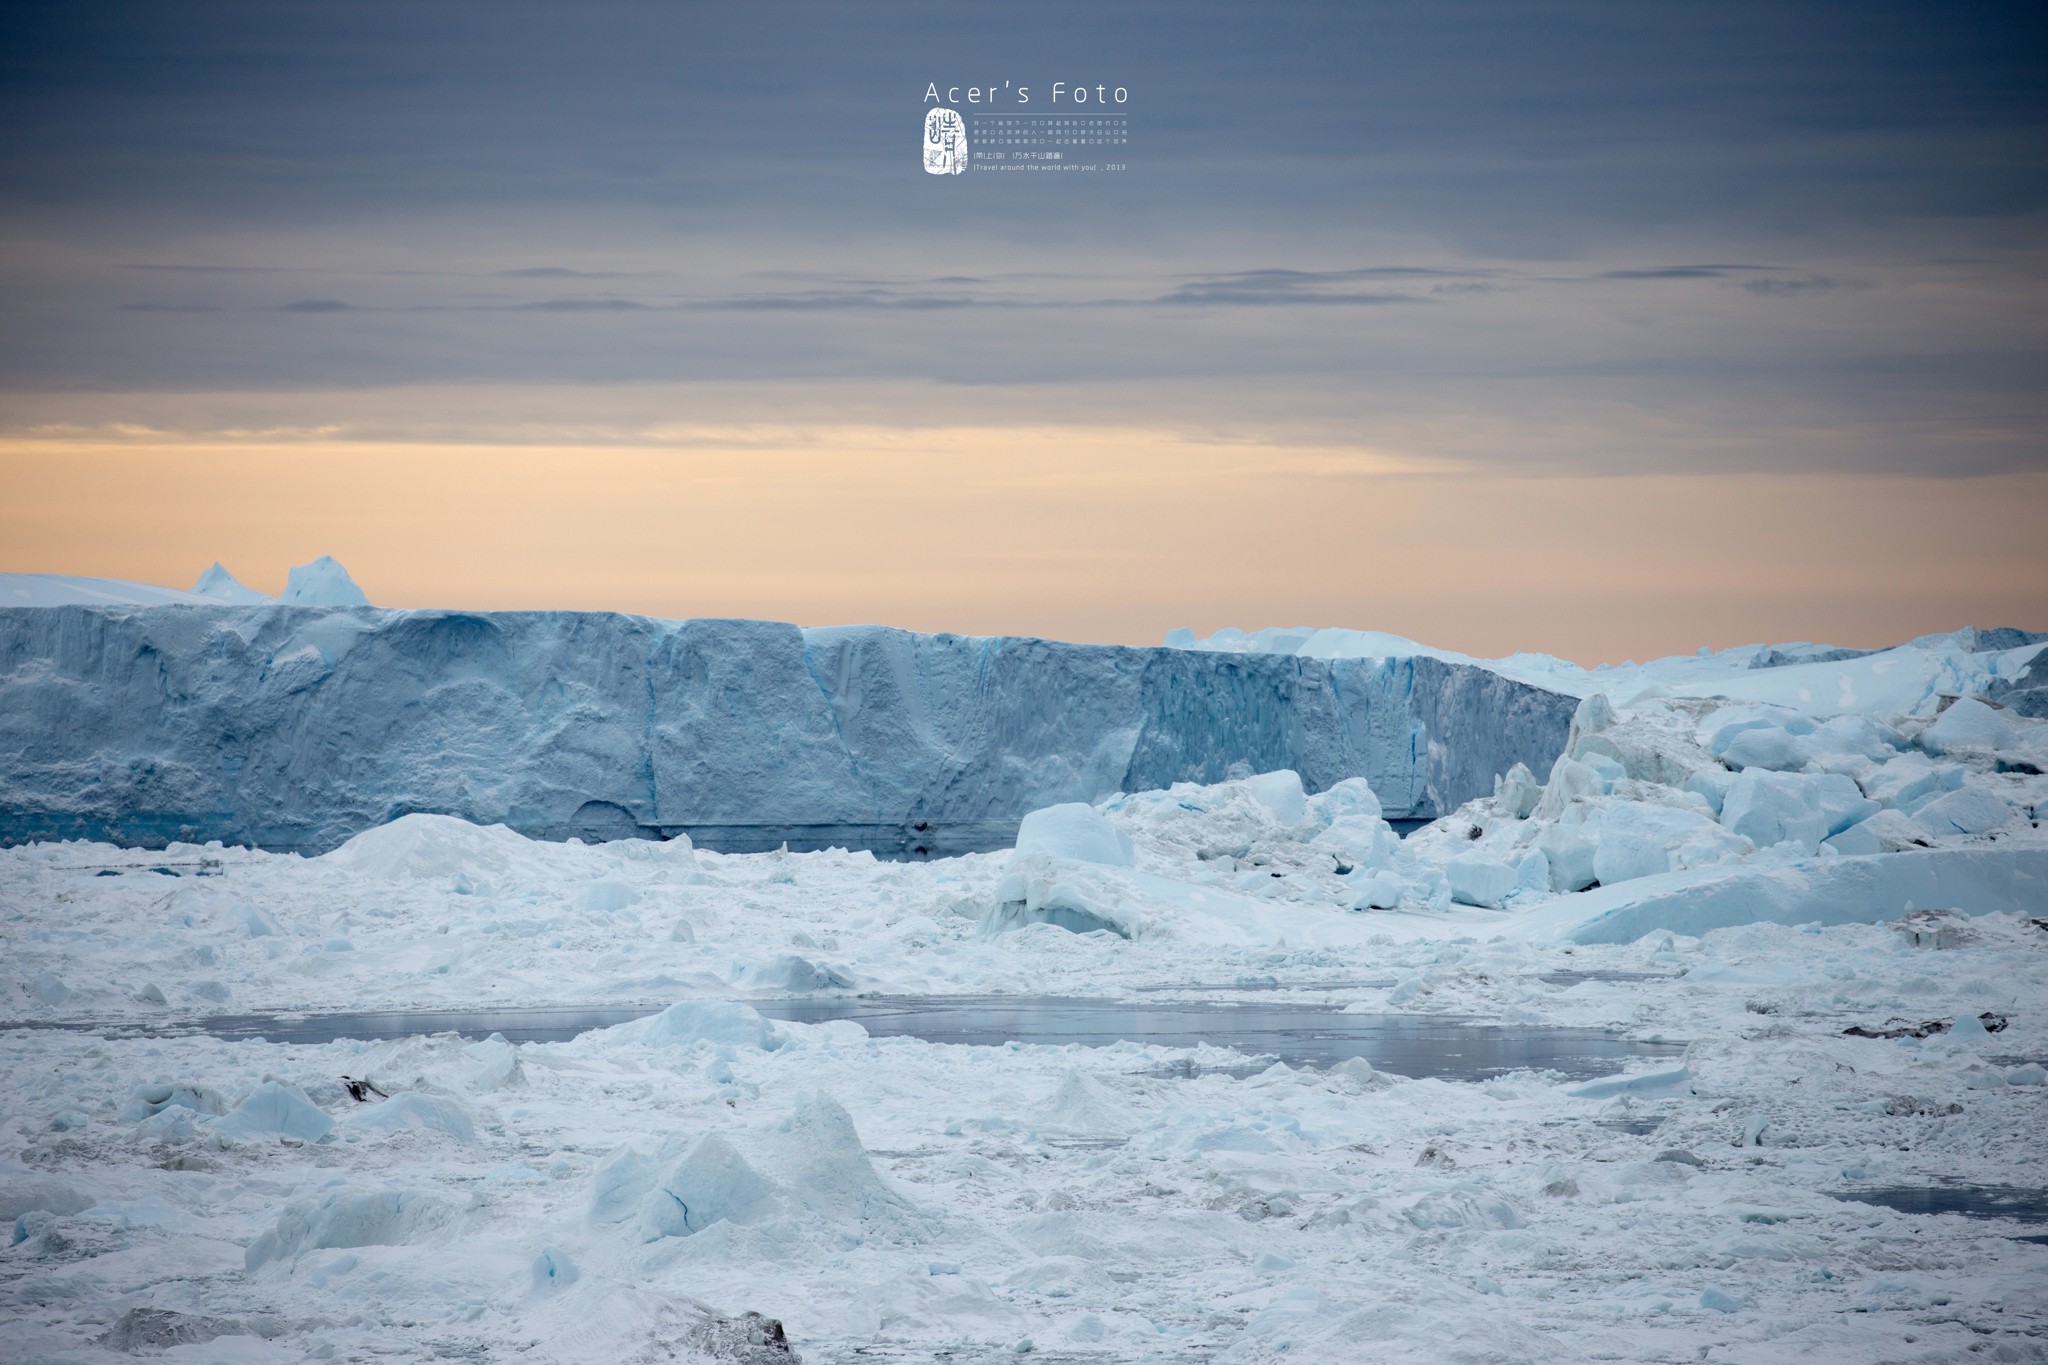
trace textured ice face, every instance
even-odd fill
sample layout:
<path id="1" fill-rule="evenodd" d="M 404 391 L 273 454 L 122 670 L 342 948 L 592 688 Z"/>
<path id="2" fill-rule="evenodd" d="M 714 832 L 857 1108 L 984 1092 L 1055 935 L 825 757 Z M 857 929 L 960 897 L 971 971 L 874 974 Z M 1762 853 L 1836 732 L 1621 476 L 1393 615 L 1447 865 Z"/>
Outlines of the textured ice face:
<path id="1" fill-rule="evenodd" d="M 810 630 L 760 621 L 660 621 L 626 615 L 211 607 L 169 610 L 76 607 L 0 610 L 0 841 L 85 836 L 141 844 L 214 839 L 315 853 L 416 811 L 557 839 L 656 838 L 682 831 L 754 832 L 762 848 L 821 829 L 843 846 L 926 824 L 995 827 L 988 848 L 1007 844 L 1024 814 L 1049 805 L 1289 769 L 1311 796 L 1363 776 L 1391 819 L 1433 816 L 1486 793 L 1517 762 L 1546 773 L 1563 744 L 1574 702 L 1486 671 L 1429 658 L 1328 660 L 919 634 L 874 627 Z M 487 882 L 496 845 L 480 830 L 450 872 Z M 1265 796 L 1292 809 L 1299 795 L 1276 788 Z"/>

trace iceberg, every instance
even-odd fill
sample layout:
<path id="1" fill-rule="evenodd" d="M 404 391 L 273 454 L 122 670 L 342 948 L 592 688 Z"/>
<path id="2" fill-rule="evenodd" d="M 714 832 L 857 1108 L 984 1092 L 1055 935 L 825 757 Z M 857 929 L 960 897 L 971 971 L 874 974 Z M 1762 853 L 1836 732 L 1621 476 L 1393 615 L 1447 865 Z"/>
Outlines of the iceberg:
<path id="1" fill-rule="evenodd" d="M 220 562 L 215 562 L 200 578 L 191 591 L 195 595 L 234 605 L 255 605 L 270 604 L 276 600 L 266 594 L 243 585 Z"/>
<path id="2" fill-rule="evenodd" d="M 842 846 L 928 854 L 1006 847 L 1028 811 L 1252 773 L 1297 772 L 1307 797 L 1364 777 L 1391 820 L 1429 819 L 1485 794 L 1518 763 L 1546 773 L 1564 745 L 1574 701 L 1487 670 L 1432 658 L 1330 659 L 1068 644 L 1027 638 L 926 635 L 879 627 L 812 629 L 756 620 L 667 621 L 614 613 L 417 611 L 291 605 L 278 606 L 0 608 L 0 843 L 81 837 L 142 846 L 210 840 L 316 854 L 405 815 L 428 812 L 550 839 L 662 838 L 689 832 L 700 846 L 727 851 Z"/>
<path id="3" fill-rule="evenodd" d="M 307 564 L 291 568 L 285 592 L 280 600 L 284 605 L 303 606 L 350 607 L 369 605 L 367 597 L 342 565 L 331 556 L 322 556 Z"/>

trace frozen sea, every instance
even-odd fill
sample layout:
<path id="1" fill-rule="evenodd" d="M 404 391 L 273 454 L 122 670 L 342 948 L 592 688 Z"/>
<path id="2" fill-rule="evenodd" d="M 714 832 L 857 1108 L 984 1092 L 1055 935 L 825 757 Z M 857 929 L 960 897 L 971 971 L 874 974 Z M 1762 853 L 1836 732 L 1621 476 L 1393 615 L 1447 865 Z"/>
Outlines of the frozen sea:
<path id="1" fill-rule="evenodd" d="M 1775 695 L 1730 697 L 1654 679 L 1583 704 L 1566 755 L 1401 841 L 1362 782 L 1311 794 L 1285 773 L 1037 812 L 1008 850 L 905 864 L 858 852 L 718 854 L 677 842 L 551 843 L 439 816 L 406 816 L 316 858 L 224 847 L 33 844 L 0 851 L 0 1189 L 0 1359 L 692 1361 L 1920 1361 L 2048 1359 L 2048 1071 L 2048 837 L 2039 829 L 2048 724 L 1847 660 L 1851 677 L 1901 688 L 1858 711 L 1798 702 L 1800 663 L 1734 681 Z M 1560 1043 L 1459 1068 L 1417 1059 L 1530 1039 Z"/>

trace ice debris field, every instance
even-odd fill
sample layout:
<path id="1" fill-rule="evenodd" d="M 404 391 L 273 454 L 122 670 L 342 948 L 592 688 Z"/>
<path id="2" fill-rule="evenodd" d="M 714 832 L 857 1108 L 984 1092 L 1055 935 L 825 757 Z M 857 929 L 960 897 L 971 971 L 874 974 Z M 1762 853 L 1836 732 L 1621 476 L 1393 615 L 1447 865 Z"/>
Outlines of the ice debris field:
<path id="1" fill-rule="evenodd" d="M 31 842 L 0 850 L 0 1228 L 0 1357 L 12 1361 L 528 1360 L 533 1361 L 1920 1361 L 2048 1359 L 2048 1250 L 2021 1194 L 2047 1184 L 2048 722 L 2032 715 L 2041 640 L 1965 631 L 1869 655 L 1781 646 L 1598 671 L 1527 659 L 1481 662 L 1575 699 L 1561 752 L 1398 839 L 1368 778 L 1308 784 L 1287 769 L 1051 804 L 1024 817 L 1012 848 L 916 863 L 842 850 L 717 854 L 681 838 L 547 841 L 441 814 L 404 814 L 314 857 L 227 845 Z M 1527 1069 L 1472 1082 L 1414 1078 L 1366 1059 L 1297 1068 L 1232 1049 L 1227 1026 L 1197 1046 L 960 1045 L 766 1017 L 789 999 L 864 995 L 1282 1003 L 1500 1027 L 1576 1026 L 1672 1047 L 1594 1078 Z M 640 1005 L 645 1016 L 556 1043 L 444 1034 L 308 1045 L 209 1036 L 204 1019 L 257 1012 L 487 1009 Z M 1173 644 L 1243 654 L 1419 649 L 1391 637 L 1281 631 Z"/>

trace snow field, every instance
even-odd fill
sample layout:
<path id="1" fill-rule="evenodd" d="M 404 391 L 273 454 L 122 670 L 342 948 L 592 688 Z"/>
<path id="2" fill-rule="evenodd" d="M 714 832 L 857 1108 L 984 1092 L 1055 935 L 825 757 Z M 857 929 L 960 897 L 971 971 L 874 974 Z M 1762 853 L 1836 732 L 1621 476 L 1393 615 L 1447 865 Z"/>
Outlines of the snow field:
<path id="1" fill-rule="evenodd" d="M 17 1221 L 0 1280 L 10 1358 L 98 1359 L 90 1342 L 137 1304 L 260 1327 L 274 1335 L 222 1337 L 250 1360 L 333 1358 L 393 1349 L 582 1361 L 632 1359 L 699 1303 L 779 1317 L 806 1359 L 933 1359 L 936 1352 L 1134 1359 L 1800 1358 L 1805 1353 L 1939 1360 L 1984 1343 L 2033 1350 L 2047 1253 L 1998 1225 L 1911 1216 L 1829 1197 L 1844 1188 L 1941 1180 L 2024 1184 L 2043 1168 L 2041 1069 L 2015 1058 L 2048 1056 L 2041 929 L 2010 911 L 1969 920 L 1954 947 L 1935 950 L 1886 925 L 1748 925 L 1599 946 L 1497 932 L 1512 916 L 1468 907 L 1361 913 L 1272 877 L 1263 849 L 1311 862 L 1316 839 L 1272 840 L 1293 790 L 1276 780 L 1138 824 L 1129 867 L 1073 860 L 1071 867 L 1164 884 L 1139 935 L 986 924 L 1014 864 L 1122 847 L 1075 814 L 1048 847 L 919 866 L 836 854 L 720 856 L 667 845 L 557 845 L 417 816 L 318 860 L 220 850 L 221 877 L 99 876 L 56 866 L 134 856 L 75 844 L 7 852 L 8 953 L 70 991 L 44 1014 L 169 1013 L 132 997 L 143 976 L 184 1012 L 237 1008 L 685 997 L 664 1014 L 557 1045 L 452 1038 L 314 1047 L 15 1031 L 1 1037 L 3 1192 Z M 971 1048 L 867 1037 L 857 1025 L 768 1023 L 735 997 L 750 972 L 791 957 L 888 989 L 1120 995 L 1144 986 L 1284 981 L 1259 997 L 1589 1027 L 1693 1041 L 1684 1059 L 1587 1086 L 1529 1072 L 1480 1085 L 1405 1080 L 1359 1067 L 1165 1080 L 1163 1048 Z M 1189 847 L 1237 864 L 1229 886 L 1204 887 L 1156 873 Z M 1843 1037 L 1894 1019 L 1955 1021 L 1927 1038 Z M 1558 970 L 1655 972 L 1658 979 L 1546 983 Z M 1363 793 L 1323 800 L 1331 821 L 1362 818 Z M 391 1096 L 354 1103 L 340 1077 L 367 1078 Z M 21 912 L 25 903 L 65 905 L 68 928 Z M 436 971 L 456 936 L 475 957 Z M 500 919 L 543 926 L 526 935 L 482 930 Z M 1394 984 L 1316 988 L 1368 974 Z"/>
<path id="2" fill-rule="evenodd" d="M 779 1318 L 805 1360 L 1924 1360 L 2044 1358 L 2047 1251 L 2008 1222 L 1910 1215 L 1834 1197 L 1858 1189 L 1950 1183 L 2039 1186 L 2048 1150 L 2048 842 L 2038 827 L 2048 724 L 1981 702 L 1897 689 L 1910 704 L 1835 714 L 1843 693 L 1893 677 L 1865 659 L 1796 661 L 1716 669 L 1796 698 L 1801 670 L 1862 667 L 1821 702 L 1684 695 L 1675 665 L 1636 689 L 1588 690 L 1560 758 L 1400 841 L 1363 779 L 1311 793 L 1288 771 L 1050 807 L 1027 818 L 1012 851 L 916 864 L 842 852 L 721 856 L 679 842 L 548 843 L 438 815 L 403 817 L 316 859 L 187 844 L 152 853 L 74 842 L 0 850 L 0 1014 L 21 1023 L 158 1023 L 246 1011 L 649 1003 L 661 1012 L 558 1045 L 439 1037 L 310 1046 L 16 1028 L 0 1033 L 0 1358 L 111 1360 L 135 1309 L 180 1314 L 166 1359 L 760 1360 L 702 1306 Z M 1479 1084 L 1406 1079 L 1361 1064 L 1228 1075 L 1220 1048 L 959 1047 L 765 1019 L 747 1002 L 816 991 L 1290 1001 L 1685 1041 L 1685 1055 L 1591 1082 L 1526 1071 Z M 1945 676 L 2023 663 L 1940 646 Z"/>

